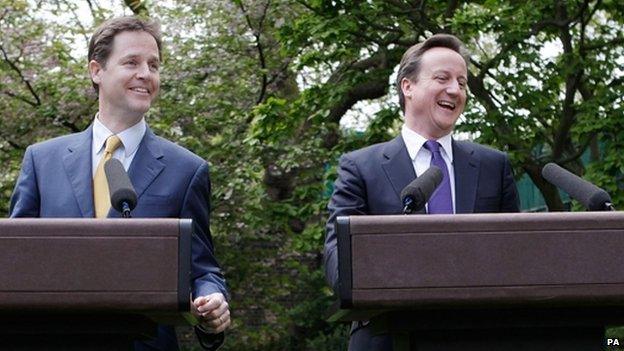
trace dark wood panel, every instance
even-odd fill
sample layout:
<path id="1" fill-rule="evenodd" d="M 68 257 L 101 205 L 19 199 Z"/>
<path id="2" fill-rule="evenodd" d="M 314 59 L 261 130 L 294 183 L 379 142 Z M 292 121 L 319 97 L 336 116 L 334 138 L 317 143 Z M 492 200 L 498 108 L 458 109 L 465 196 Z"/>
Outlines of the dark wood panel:
<path id="1" fill-rule="evenodd" d="M 0 313 L 23 311 L 113 311 L 136 311 L 177 314 L 190 308 L 190 251 L 191 221 L 174 219 L 7 219 L 0 222 Z"/>
<path id="2" fill-rule="evenodd" d="M 112 237 L 119 236 L 123 237 L 128 236 L 134 236 L 153 237 L 157 236 L 168 237 L 176 237 L 178 234 L 180 220 L 176 219 L 139 218 L 125 219 L 98 219 L 76 218 L 57 219 L 41 218 L 17 218 L 13 219 L 0 219 L 0 236 L 5 237 L 41 237 L 61 235 L 66 237 L 73 236 L 85 237 L 102 236 Z"/>
<path id="3" fill-rule="evenodd" d="M 42 291 L 34 292 L 0 292 L 0 314 L 10 311 L 33 312 L 37 311 L 50 312 L 88 311 L 92 313 L 101 312 L 110 312 L 115 310 L 140 311 L 161 311 L 165 310 L 174 311 L 178 310 L 176 291 L 160 292 L 84 292 L 68 291 L 51 293 Z"/>
<path id="4" fill-rule="evenodd" d="M 349 230 L 341 234 L 350 240 L 351 246 L 342 245 L 339 249 L 351 249 L 347 254 L 339 253 L 339 257 L 350 257 L 350 262 L 340 262 L 342 276 L 349 276 L 349 294 L 351 306 L 374 309 L 413 306 L 425 308 L 497 304 L 508 305 L 544 305 L 595 304 L 624 305 L 624 212 L 595 212 L 565 213 L 380 216 L 350 216 L 348 222 Z"/>
<path id="5" fill-rule="evenodd" d="M 0 291 L 119 291 L 164 290 L 173 291 L 177 290 L 177 276 L 178 246 L 176 237 L 160 237 L 149 239 L 142 237 L 111 237 L 97 236 L 67 237 L 60 235 L 54 237 L 42 237 L 0 238 L 0 275 L 6 279 L 0 279 Z M 172 262 L 177 264 L 163 267 L 162 262 Z"/>
<path id="6" fill-rule="evenodd" d="M 545 230 L 560 230 L 564 228 L 573 228 L 578 230 L 621 229 L 624 222 L 624 212 L 554 212 L 552 213 L 507 213 L 473 214 L 433 215 L 420 214 L 410 215 L 362 216 L 350 216 L 351 235 L 376 234 L 417 233 L 421 232 L 428 233 L 434 232 L 438 233 L 481 232 L 495 232 L 520 230 L 538 232 Z"/>
<path id="7" fill-rule="evenodd" d="M 567 231 L 552 231 L 530 232 L 516 231 L 481 233 L 477 232 L 368 235 L 357 235 L 357 240 L 353 240 L 353 289 L 426 287 L 483 286 L 502 286 L 624 283 L 624 231 L 608 230 L 579 231 L 571 229 Z"/>
<path id="8" fill-rule="evenodd" d="M 354 303 L 354 308 L 375 309 L 387 309 L 404 308 L 435 309 L 471 307 L 494 307 L 503 306 L 533 307 L 542 306 L 552 307 L 579 306 L 624 306 L 624 284 L 588 284 L 586 285 L 558 285 L 489 287 L 422 288 L 398 289 L 357 289 L 352 291 L 352 296 Z"/>

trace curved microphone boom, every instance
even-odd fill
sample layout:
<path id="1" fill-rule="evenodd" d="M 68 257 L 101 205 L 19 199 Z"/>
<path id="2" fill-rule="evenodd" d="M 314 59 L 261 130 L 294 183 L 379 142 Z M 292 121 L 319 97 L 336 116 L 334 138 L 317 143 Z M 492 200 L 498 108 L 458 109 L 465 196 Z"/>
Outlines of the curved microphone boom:
<path id="1" fill-rule="evenodd" d="M 112 157 L 110 160 L 106 161 L 104 168 L 108 184 L 112 207 L 122 213 L 122 217 L 126 218 L 130 218 L 130 212 L 136 207 L 137 201 L 137 195 L 129 178 L 123 166 L 119 160 Z"/>
<path id="2" fill-rule="evenodd" d="M 554 163 L 547 163 L 542 170 L 542 175 L 547 181 L 568 193 L 572 198 L 577 200 L 587 209 L 591 211 L 611 211 L 615 210 L 610 195 L 604 190 L 574 174 Z"/>
<path id="3" fill-rule="evenodd" d="M 405 187 L 400 194 L 402 202 L 404 207 L 403 212 L 405 214 L 410 214 L 419 211 L 425 207 L 425 205 L 442 180 L 443 176 L 441 169 L 436 166 L 431 166 L 431 167 Z"/>

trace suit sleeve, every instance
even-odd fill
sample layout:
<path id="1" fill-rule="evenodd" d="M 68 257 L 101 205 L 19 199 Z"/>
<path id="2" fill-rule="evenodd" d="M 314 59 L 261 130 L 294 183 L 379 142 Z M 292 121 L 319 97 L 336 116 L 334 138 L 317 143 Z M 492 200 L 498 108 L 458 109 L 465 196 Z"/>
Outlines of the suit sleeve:
<path id="1" fill-rule="evenodd" d="M 9 214 L 11 218 L 22 217 L 39 217 L 40 213 L 40 203 L 39 192 L 37 184 L 37 178 L 34 165 L 34 161 L 31 147 L 28 147 L 23 158 L 22 166 L 15 188 L 11 197 Z"/>
<path id="2" fill-rule="evenodd" d="M 340 158 L 338 169 L 338 177 L 334 184 L 334 190 L 328 206 L 329 216 L 326 226 L 326 236 L 324 250 L 324 261 L 326 280 L 336 293 L 337 292 L 339 280 L 338 273 L 337 237 L 334 226 L 334 222 L 338 216 L 360 215 L 367 214 L 366 188 L 356 164 L 347 154 Z"/>
<path id="3" fill-rule="evenodd" d="M 191 269 L 192 297 L 205 296 L 213 293 L 220 292 L 229 300 L 225 280 L 214 254 L 214 249 L 209 227 L 210 197 L 210 185 L 208 164 L 204 162 L 197 170 L 187 190 L 180 218 L 192 218 L 194 225 L 194 231 L 192 241 L 192 262 Z M 216 350 L 224 341 L 224 333 L 212 334 L 204 332 L 200 327 L 194 328 L 200 344 L 204 350 Z"/>
<path id="4" fill-rule="evenodd" d="M 208 295 L 212 293 L 219 292 L 228 297 L 225 280 L 214 254 L 214 249 L 209 227 L 210 195 L 210 184 L 208 168 L 208 164 L 204 162 L 196 171 L 186 192 L 180 217 L 183 218 L 192 218 L 194 225 L 194 231 L 192 241 L 192 264 L 191 273 L 193 296 L 195 297 Z"/>
<path id="5" fill-rule="evenodd" d="M 501 206 L 500 212 L 520 212 L 519 203 L 519 198 L 517 188 L 514 177 L 510 162 L 506 154 L 504 160 L 502 187 Z"/>

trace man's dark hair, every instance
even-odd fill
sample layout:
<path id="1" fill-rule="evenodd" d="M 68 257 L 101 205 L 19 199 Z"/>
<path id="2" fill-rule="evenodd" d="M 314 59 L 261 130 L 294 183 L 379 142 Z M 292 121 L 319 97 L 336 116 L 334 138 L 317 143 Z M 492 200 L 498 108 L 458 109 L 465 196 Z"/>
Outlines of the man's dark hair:
<path id="1" fill-rule="evenodd" d="M 88 62 L 95 60 L 103 67 L 105 67 L 112 50 L 115 36 L 121 32 L 130 31 L 144 31 L 151 35 L 155 40 L 158 48 L 159 57 L 162 61 L 161 49 L 162 45 L 160 27 L 159 23 L 153 20 L 148 20 L 133 16 L 124 16 L 110 19 L 102 23 L 95 31 L 90 40 L 88 50 Z M 98 92 L 98 87 L 96 83 L 92 82 L 94 87 Z"/>
<path id="2" fill-rule="evenodd" d="M 399 101 L 402 111 L 405 112 L 405 97 L 401 88 L 401 81 L 405 78 L 412 80 L 418 78 L 422 57 L 426 51 L 436 47 L 448 48 L 460 54 L 468 67 L 470 60 L 470 54 L 461 40 L 454 36 L 449 34 L 435 34 L 426 40 L 409 48 L 404 54 L 401 61 L 396 80 L 396 84 L 399 96 Z"/>

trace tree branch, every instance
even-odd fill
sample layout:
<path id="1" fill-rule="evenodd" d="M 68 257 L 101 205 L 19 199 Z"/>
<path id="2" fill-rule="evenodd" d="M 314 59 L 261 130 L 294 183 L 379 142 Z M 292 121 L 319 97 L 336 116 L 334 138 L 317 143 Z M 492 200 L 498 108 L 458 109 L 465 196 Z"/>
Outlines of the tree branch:
<path id="1" fill-rule="evenodd" d="M 523 170 L 528 174 L 530 178 L 540 191 L 542 193 L 549 211 L 561 211 L 564 209 L 563 204 L 559 195 L 558 189 L 553 185 L 548 182 L 542 177 L 541 173 L 542 165 L 534 160 L 531 160 L 531 162 L 525 162 L 522 166 Z"/>
<path id="2" fill-rule="evenodd" d="M 6 15 L 11 11 L 7 8 L 6 7 L 0 16 L 0 21 L 5 20 L 3 19 L 7 16 Z"/>
<path id="3" fill-rule="evenodd" d="M 565 77 L 565 94 L 562 106 L 562 113 L 559 125 L 553 140 L 553 158 L 557 160 L 561 158 L 570 141 L 569 134 L 576 118 L 576 111 L 574 107 L 574 98 L 579 86 L 583 73 L 583 67 L 576 62 L 570 60 L 574 51 L 572 43 L 572 38 L 569 28 L 562 28 L 559 33 L 559 37 L 561 41 L 566 59 L 566 66 L 573 68 Z M 567 19 L 567 14 L 566 5 L 558 2 L 556 8 L 556 15 L 558 19 L 563 20 Z"/>
<path id="4" fill-rule="evenodd" d="M 262 82 L 259 95 L 256 101 L 256 105 L 261 103 L 264 99 L 268 85 L 268 79 L 266 69 L 267 69 L 263 46 L 261 42 L 261 33 L 263 25 L 264 20 L 265 20 L 268 8 L 270 5 L 270 1 L 267 1 L 263 9 L 262 14 L 259 21 L 258 29 L 255 30 L 248 12 L 241 0 L 241 1 L 235 1 L 244 15 L 248 26 L 251 31 L 252 31 L 255 41 L 256 50 L 258 51 L 258 56 L 261 72 L 261 76 Z"/>
<path id="5" fill-rule="evenodd" d="M 0 132 L 0 137 L 6 141 L 11 147 L 18 150 L 22 150 L 26 148 L 22 145 L 8 138 L 7 134 L 1 131 Z"/>
<path id="6" fill-rule="evenodd" d="M 583 154 L 587 149 L 591 143 L 593 139 L 597 134 L 597 132 L 593 132 L 588 135 L 588 136 L 587 140 L 583 142 L 581 146 L 578 147 L 574 153 L 563 159 L 554 159 L 557 163 L 564 164 L 574 161 L 581 157 Z"/>
<path id="7" fill-rule="evenodd" d="M 585 0 L 579 11 L 578 16 L 580 19 L 581 31 L 580 29 L 579 49 L 579 53 L 580 53 L 582 57 L 585 50 L 586 27 L 593 13 L 591 11 L 587 19 L 584 18 L 584 14 L 587 9 L 589 5 L 589 4 L 588 0 Z M 594 10 L 596 9 L 598 5 L 597 5 L 595 9 Z"/>
<path id="8" fill-rule="evenodd" d="M 522 37 L 512 41 L 503 46 L 494 57 L 484 64 L 483 63 L 478 76 L 482 78 L 485 74 L 485 72 L 498 65 L 498 64 L 503 58 L 507 57 L 509 51 L 516 46 L 525 40 L 535 35 L 545 28 L 549 26 L 553 26 L 559 28 L 563 27 L 566 28 L 568 23 L 567 21 L 544 20 L 539 22 L 532 26 L 530 31 L 526 35 Z"/>
<path id="9" fill-rule="evenodd" d="M 405 32 L 395 27 L 391 27 L 382 25 L 370 20 L 368 17 L 360 15 L 361 14 L 356 14 L 354 17 L 357 19 L 359 24 L 365 24 L 364 28 L 365 27 L 375 29 L 377 33 L 378 32 L 384 33 L 391 32 L 396 33 L 401 35 Z"/>
<path id="10" fill-rule="evenodd" d="M 149 16 L 149 12 L 145 4 L 145 3 L 140 0 L 124 0 L 124 2 L 131 10 L 135 15 L 140 15 Z"/>
<path id="11" fill-rule="evenodd" d="M 444 14 L 444 18 L 449 19 L 453 17 L 455 12 L 459 6 L 459 1 L 457 0 L 448 0 L 447 5 L 447 7 Z M 446 27 L 445 28 L 446 30 L 450 30 L 450 28 Z"/>
<path id="12" fill-rule="evenodd" d="M 619 86 L 623 84 L 624 84 L 624 77 L 618 77 L 620 78 L 613 79 L 608 85 L 609 88 Z"/>
<path id="13" fill-rule="evenodd" d="M 86 0 L 87 3 L 91 13 L 93 19 L 96 19 L 96 12 L 91 0 Z"/>
<path id="14" fill-rule="evenodd" d="M 80 18 L 76 12 L 72 7 L 71 10 L 71 11 L 75 19 L 77 24 L 80 28 L 82 33 L 83 38 L 85 39 L 85 42 L 88 46 L 89 41 L 89 37 L 85 28 L 80 20 Z"/>
<path id="15" fill-rule="evenodd" d="M 4 90 L 2 93 L 12 98 L 14 98 L 28 104 L 29 105 L 33 107 L 37 107 L 38 105 L 37 103 L 30 100 L 20 95 L 12 93 L 12 92 Z"/>
<path id="16" fill-rule="evenodd" d="M 613 39 L 599 44 L 595 44 L 587 45 L 585 47 L 585 51 L 589 51 L 599 49 L 601 49 L 605 47 L 612 47 L 619 46 L 623 44 L 624 44 L 624 37 L 617 37 Z"/>
<path id="17" fill-rule="evenodd" d="M 337 124 L 342 117 L 353 105 L 362 100 L 374 99 L 386 95 L 389 87 L 388 80 L 388 75 L 383 73 L 396 65 L 400 59 L 402 52 L 402 48 L 396 48 L 388 51 L 381 49 L 371 57 L 359 61 L 351 64 L 342 69 L 338 69 L 328 80 L 328 84 L 337 84 L 342 81 L 346 69 L 362 71 L 366 71 L 367 79 L 361 83 L 351 86 L 349 90 L 345 92 L 341 99 L 335 104 L 330 109 L 328 120 Z"/>
<path id="18" fill-rule="evenodd" d="M 41 105 L 41 101 L 38 95 L 30 83 L 25 77 L 22 72 L 13 61 L 10 60 L 7 53 L 2 45 L 0 45 L 0 52 L 2 52 L 3 58 L 6 63 L 10 66 L 12 70 L 16 72 L 20 78 L 20 79 L 24 84 L 36 101 L 35 102 L 24 100 L 23 101 L 27 102 L 33 106 L 37 106 Z"/>
<path id="19" fill-rule="evenodd" d="M 469 71 L 468 74 L 468 83 L 470 90 L 481 102 L 484 106 L 488 114 L 495 116 L 501 116 L 502 114 L 498 106 L 503 104 L 500 102 L 496 103 L 491 93 L 485 88 L 484 80 L 481 76 L 476 76 Z M 494 126 L 499 136 L 509 135 L 513 135 L 511 128 L 507 124 L 503 119 L 502 121 Z M 519 150 L 521 145 L 516 145 L 507 143 L 510 150 Z"/>

